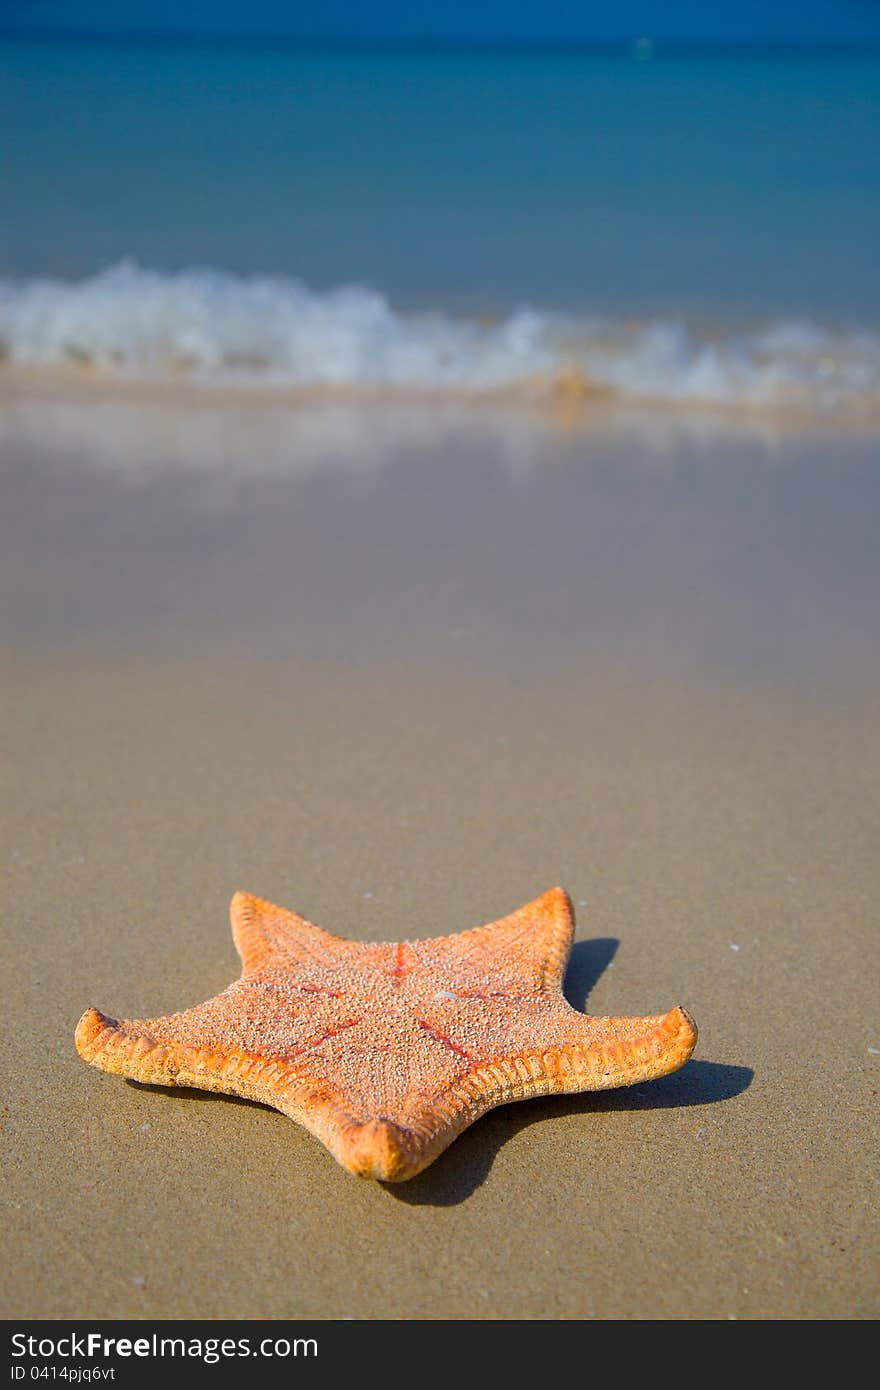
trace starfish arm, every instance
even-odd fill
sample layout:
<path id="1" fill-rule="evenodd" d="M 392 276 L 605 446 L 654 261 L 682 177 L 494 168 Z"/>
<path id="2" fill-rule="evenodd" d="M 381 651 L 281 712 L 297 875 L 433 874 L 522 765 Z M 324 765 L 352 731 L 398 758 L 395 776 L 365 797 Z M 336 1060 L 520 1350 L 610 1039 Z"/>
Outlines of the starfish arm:
<path id="1" fill-rule="evenodd" d="M 358 1176 L 392 1182 L 407 1180 L 427 1168 L 459 1135 L 487 1111 L 504 1104 L 550 1094 L 573 1093 L 626 1086 L 663 1076 L 683 1066 L 694 1050 L 697 1028 L 686 1010 L 676 1007 L 664 1015 L 639 1018 L 591 1019 L 571 1011 L 581 1022 L 582 1038 L 547 1047 L 538 1047 L 472 1067 L 444 1090 L 396 1121 L 382 1115 L 364 1123 L 355 1119 L 339 1104 L 327 1105 L 317 1117 L 312 1108 L 304 1115 L 288 1103 L 278 1105 L 324 1142 L 340 1164 Z"/>
<path id="2" fill-rule="evenodd" d="M 669 1074 L 683 1066 L 692 1055 L 698 1036 L 695 1022 L 687 1010 L 678 1005 L 663 1015 L 597 1018 L 582 1014 L 565 1005 L 559 1027 L 551 1026 L 546 1033 L 549 1046 L 536 1048 L 527 1054 L 527 1065 L 542 1083 L 541 1093 L 552 1091 L 572 1093 L 628 1086 Z"/>
<path id="3" fill-rule="evenodd" d="M 274 1085 L 283 1074 L 286 1079 L 298 1074 L 316 1050 L 345 1034 L 359 1019 L 350 1009 L 340 1008 L 338 993 L 314 988 L 280 972 L 244 973 L 220 994 L 192 1008 L 168 1016 L 118 1020 L 92 1007 L 80 1019 L 75 1036 L 76 1047 L 83 1059 L 101 1069 L 151 1084 L 189 1086 L 275 1101 Z M 273 1076 L 271 1093 L 254 1097 L 253 1082 L 264 1077 Z M 246 1090 L 239 1083 L 249 1077 Z"/>
<path id="4" fill-rule="evenodd" d="M 492 923 L 474 928 L 448 939 L 453 945 L 456 961 L 479 969 L 484 963 L 487 971 L 497 972 L 500 959 L 510 970 L 512 962 L 516 961 L 516 969 L 530 989 L 561 988 L 571 949 L 575 927 L 573 909 L 567 893 L 560 887 L 555 887 L 513 913 Z"/>
<path id="5" fill-rule="evenodd" d="M 320 1115 L 310 1114 L 311 1110 L 337 1107 L 337 1100 L 331 1088 L 312 1075 L 295 1058 L 249 1049 L 245 1040 L 198 1043 L 187 1039 L 186 1030 L 176 1026 L 188 1013 L 150 1020 L 117 1020 L 92 1007 L 83 1014 L 75 1032 L 75 1045 L 81 1057 L 96 1068 L 145 1084 L 187 1087 L 232 1095 L 272 1105 L 323 1137 Z M 319 1043 L 334 1035 L 330 1030 L 311 1041 Z"/>
<path id="6" fill-rule="evenodd" d="M 250 1060 L 245 1053 L 209 1045 L 198 1046 L 167 1035 L 167 1025 L 173 1024 L 174 1018 L 147 1020 L 119 1020 L 90 1007 L 81 1018 L 74 1033 L 77 1052 L 88 1063 L 102 1070 L 146 1084 L 181 1086 L 238 1093 L 237 1078 Z M 230 1085 L 217 1084 L 226 1079 Z"/>
<path id="7" fill-rule="evenodd" d="M 268 965 L 304 965 L 325 964 L 339 958 L 351 944 L 335 936 L 298 914 L 248 893 L 240 891 L 234 894 L 230 906 L 233 937 L 241 958 L 245 974 L 250 974 Z"/>
<path id="8" fill-rule="evenodd" d="M 494 1107 L 549 1094 L 575 1093 L 628 1086 L 668 1074 L 682 1067 L 692 1054 L 697 1038 L 696 1026 L 687 1011 L 678 1006 L 664 1015 L 635 1018 L 595 1019 L 570 1011 L 579 1021 L 580 1036 L 530 1048 L 474 1066 L 401 1125 L 383 1119 L 372 1123 L 335 1125 L 333 1134 L 321 1136 L 341 1164 L 358 1175 L 392 1181 L 409 1179 L 433 1162 L 462 1131 Z"/>

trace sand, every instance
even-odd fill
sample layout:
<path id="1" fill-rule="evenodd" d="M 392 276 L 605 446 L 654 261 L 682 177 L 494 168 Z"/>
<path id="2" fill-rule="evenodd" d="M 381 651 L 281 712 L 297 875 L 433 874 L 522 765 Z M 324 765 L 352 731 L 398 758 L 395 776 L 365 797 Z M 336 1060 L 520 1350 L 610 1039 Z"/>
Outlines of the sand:
<path id="1" fill-rule="evenodd" d="M 602 420 L 456 405 L 444 409 L 28 397 L 6 398 L 0 419 L 5 502 L 0 514 L 5 999 L 4 1108 L 7 1248 L 0 1310 L 5 1318 L 578 1319 L 872 1318 L 878 1315 L 877 906 L 880 899 L 880 584 L 877 447 L 871 437 L 782 431 L 771 422 L 640 416 Z M 73 1028 L 86 1005 L 127 1016 L 170 1012 L 212 995 L 238 974 L 227 903 L 239 887 L 283 903 L 346 936 L 379 941 L 444 934 L 499 917 L 558 882 L 570 891 L 579 921 L 566 994 L 592 1014 L 647 1013 L 684 1003 L 701 1026 L 695 1059 L 673 1077 L 620 1092 L 520 1103 L 483 1117 L 419 1178 L 393 1187 L 355 1180 L 309 1134 L 271 1109 L 211 1095 L 139 1087 L 88 1068 L 73 1050 Z"/>

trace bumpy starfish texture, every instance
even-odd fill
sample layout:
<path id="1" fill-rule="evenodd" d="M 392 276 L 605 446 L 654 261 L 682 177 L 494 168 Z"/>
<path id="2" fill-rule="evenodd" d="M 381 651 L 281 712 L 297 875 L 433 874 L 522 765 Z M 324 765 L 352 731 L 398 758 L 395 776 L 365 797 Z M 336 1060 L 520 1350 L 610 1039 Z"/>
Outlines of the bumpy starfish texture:
<path id="1" fill-rule="evenodd" d="M 594 1019 L 573 1009 L 563 997 L 562 984 L 574 934 L 573 914 L 567 894 L 557 887 L 511 915 L 489 925 L 442 938 L 379 944 L 354 942 L 334 936 L 295 913 L 244 893 L 235 894 L 231 907 L 233 935 L 243 963 L 242 976 L 219 995 L 194 1008 L 167 1017 L 118 1021 L 89 1008 L 78 1023 L 75 1043 L 81 1056 L 96 1067 L 145 1083 L 227 1092 L 271 1105 L 305 1126 L 353 1173 L 390 1182 L 410 1178 L 424 1169 L 470 1124 L 492 1107 L 549 1093 L 580 1092 L 625 1086 L 674 1072 L 689 1059 L 698 1036 L 692 1018 L 679 1006 L 662 1016 Z"/>

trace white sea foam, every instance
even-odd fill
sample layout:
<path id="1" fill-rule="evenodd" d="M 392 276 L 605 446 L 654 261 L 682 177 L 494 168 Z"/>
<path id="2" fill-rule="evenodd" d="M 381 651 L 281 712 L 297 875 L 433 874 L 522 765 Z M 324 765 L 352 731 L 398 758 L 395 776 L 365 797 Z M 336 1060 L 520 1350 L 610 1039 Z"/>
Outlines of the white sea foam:
<path id="1" fill-rule="evenodd" d="M 0 280 L 0 353 L 7 363 L 37 368 L 77 367 L 137 380 L 188 380 L 196 383 L 284 390 L 335 388 L 478 396 L 512 390 L 596 390 L 626 399 L 760 409 L 874 410 L 880 400 L 880 336 L 865 330 L 823 328 L 815 324 L 784 322 L 749 331 L 726 329 L 698 332 L 682 321 L 629 321 L 520 308 L 501 321 L 486 322 L 438 313 L 401 315 L 376 290 L 355 285 L 317 293 L 290 278 L 242 277 L 219 271 L 152 272 L 126 262 L 76 284 L 47 279 Z"/>

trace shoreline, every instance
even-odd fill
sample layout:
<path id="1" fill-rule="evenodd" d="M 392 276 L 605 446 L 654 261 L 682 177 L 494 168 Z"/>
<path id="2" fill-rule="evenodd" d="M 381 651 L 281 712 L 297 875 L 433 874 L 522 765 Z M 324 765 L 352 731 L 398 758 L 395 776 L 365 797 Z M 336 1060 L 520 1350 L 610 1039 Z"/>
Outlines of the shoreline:
<path id="1" fill-rule="evenodd" d="M 257 408 L 290 412 L 339 407 L 361 409 L 369 413 L 410 407 L 419 412 L 465 409 L 480 415 L 502 410 L 560 423 L 564 428 L 609 433 L 656 419 L 662 422 L 691 421 L 729 433 L 761 431 L 782 438 L 804 436 L 880 436 L 880 403 L 872 410 L 793 407 L 625 396 L 608 388 L 592 385 L 574 369 L 550 380 L 532 379 L 513 386 L 469 392 L 459 388 L 424 389 L 395 387 L 342 386 L 282 387 L 247 383 L 199 381 L 191 378 L 139 378 L 80 368 L 27 368 L 0 365 L 0 408 L 28 402 L 71 405 L 87 402 L 146 404 L 170 408 Z"/>

